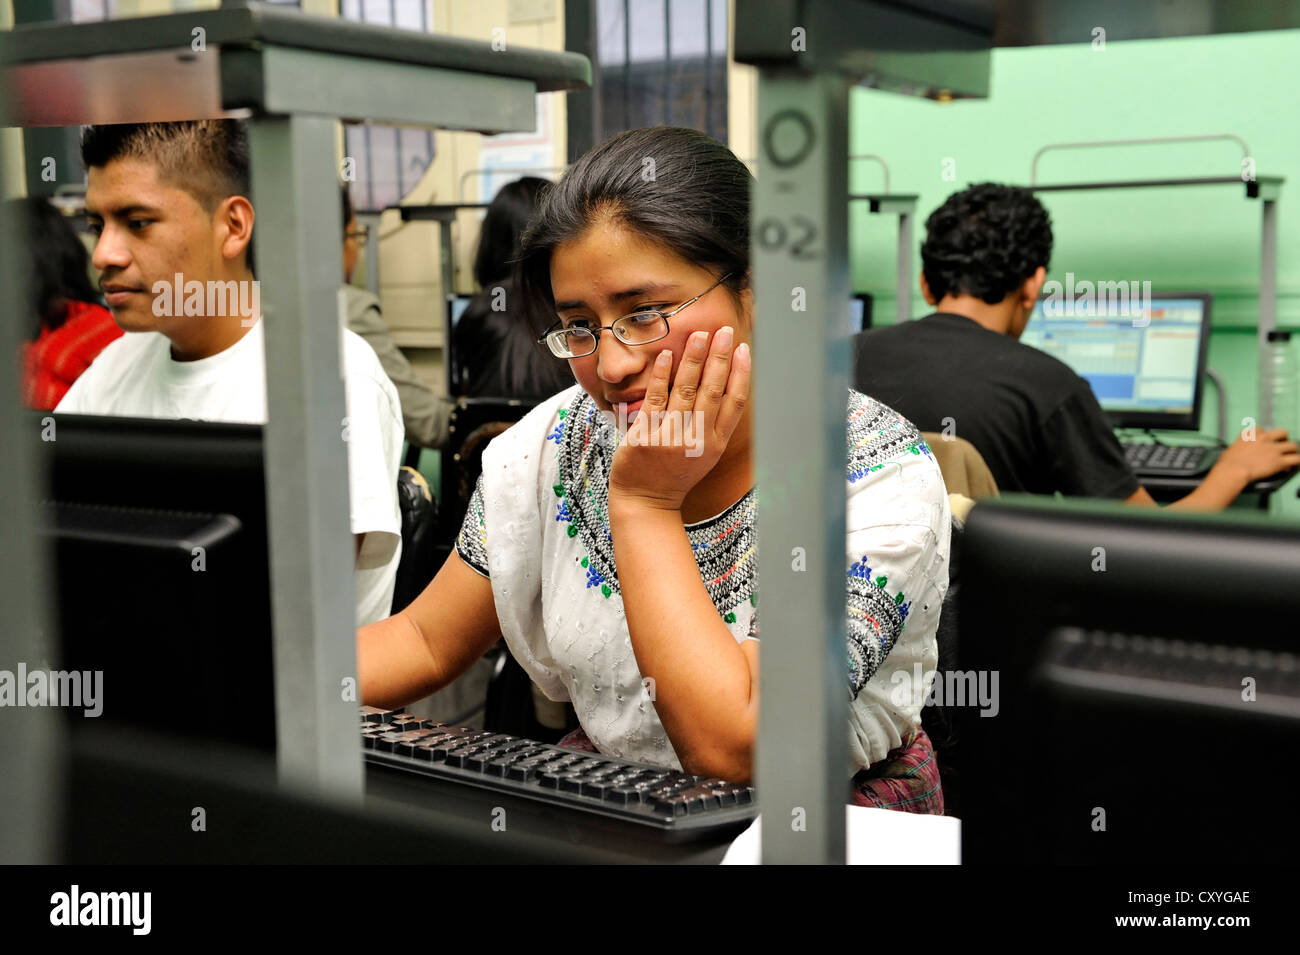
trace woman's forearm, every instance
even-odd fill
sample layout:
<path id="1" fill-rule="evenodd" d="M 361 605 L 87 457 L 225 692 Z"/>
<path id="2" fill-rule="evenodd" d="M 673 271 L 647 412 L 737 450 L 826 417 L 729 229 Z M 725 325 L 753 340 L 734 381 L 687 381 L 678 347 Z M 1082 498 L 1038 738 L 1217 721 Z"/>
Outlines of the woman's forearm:
<path id="1" fill-rule="evenodd" d="M 756 724 L 756 674 L 751 667 L 751 654 L 744 652 L 719 615 L 702 582 L 679 511 L 666 509 L 640 502 L 619 501 L 611 495 L 610 518 L 618 576 L 634 654 L 643 677 L 653 680 L 655 709 L 687 771 L 747 780 L 751 773 L 752 748 Z"/>
<path id="2" fill-rule="evenodd" d="M 402 707 L 439 689 L 437 669 L 426 641 L 414 621 L 406 613 L 400 613 L 361 628 L 357 632 L 357 670 L 362 704 L 390 709 Z"/>

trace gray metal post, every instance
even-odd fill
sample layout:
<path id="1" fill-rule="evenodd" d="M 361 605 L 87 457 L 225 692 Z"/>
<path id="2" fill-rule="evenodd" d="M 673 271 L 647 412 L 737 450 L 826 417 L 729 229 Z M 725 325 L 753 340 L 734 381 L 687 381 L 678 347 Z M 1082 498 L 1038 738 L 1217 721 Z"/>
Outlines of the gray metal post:
<path id="1" fill-rule="evenodd" d="M 913 278 L 913 215 L 909 212 L 900 212 L 898 226 L 898 243 L 896 320 L 900 323 L 912 319 L 911 293 Z"/>
<path id="2" fill-rule="evenodd" d="M 1269 346 L 1267 336 L 1276 326 L 1277 262 L 1277 207 L 1275 192 L 1261 195 L 1262 205 L 1261 251 L 1258 331 L 1259 369 L 1259 412 L 1261 425 L 1273 427 L 1272 387 Z"/>
<path id="3" fill-rule="evenodd" d="M 346 681 L 356 679 L 353 543 L 348 522 L 349 504 L 344 389 L 341 373 L 341 332 L 322 335 L 316 325 L 340 325 L 340 254 L 334 119 L 300 116 L 255 116 L 249 123 L 257 240 L 255 244 L 265 326 L 268 412 L 265 443 L 273 613 L 279 775 L 283 783 L 343 797 L 361 798 L 363 774 L 356 725 L 359 692 L 345 693 Z"/>
<path id="4" fill-rule="evenodd" d="M 0 323 L 0 429 L 5 453 L 0 455 L 0 525 L 5 536 L 0 549 L 0 667 L 16 681 L 20 663 L 33 670 L 47 663 L 51 653 L 41 636 L 45 631 L 45 550 L 35 538 L 37 488 L 43 484 L 31 453 L 39 438 L 31 433 L 32 419 L 22 411 L 17 361 L 20 331 L 27 323 L 11 320 Z M 0 865 L 55 863 L 62 806 L 65 745 L 59 714 L 48 706 L 0 705 Z M 20 265 L 27 255 L 18 236 L 21 222 L 0 210 L 0 299 L 8 316 L 26 318 L 31 311 L 25 290 L 27 281 Z M 27 685 L 14 686 L 26 700 Z"/>
<path id="5" fill-rule="evenodd" d="M 453 328 L 448 305 L 454 294 L 454 282 L 452 252 L 452 221 L 455 213 L 451 213 L 449 218 L 444 218 L 439 220 L 440 272 L 442 287 L 442 318 L 444 330 L 442 353 L 444 372 L 444 394 L 452 395 L 452 364 L 450 359 Z"/>
<path id="6" fill-rule="evenodd" d="M 770 69 L 759 73 L 758 126 L 761 154 L 752 221 L 753 265 L 756 293 L 755 401 L 757 476 L 760 510 L 761 712 L 756 764 L 757 791 L 763 818 L 762 861 L 766 863 L 842 863 L 845 859 L 845 808 L 848 791 L 845 614 L 845 426 L 849 357 L 846 171 L 848 79 L 831 74 L 809 75 Z M 806 298 L 806 312 L 791 309 L 801 288 Z"/>
<path id="7" fill-rule="evenodd" d="M 382 213 L 358 213 L 357 218 L 358 222 L 367 226 L 369 231 L 365 255 L 366 289 L 379 298 L 381 285 L 380 275 L 379 232 L 382 219 Z"/>

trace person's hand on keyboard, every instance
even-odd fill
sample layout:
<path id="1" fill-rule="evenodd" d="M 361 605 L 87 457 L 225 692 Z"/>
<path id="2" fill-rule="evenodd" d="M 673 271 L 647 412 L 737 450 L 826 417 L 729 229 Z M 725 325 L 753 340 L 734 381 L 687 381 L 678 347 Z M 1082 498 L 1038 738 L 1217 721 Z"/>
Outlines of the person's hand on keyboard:
<path id="1" fill-rule="evenodd" d="M 1300 465 L 1300 448 L 1295 441 L 1288 440 L 1286 429 L 1279 429 L 1253 431 L 1249 429 L 1220 454 L 1213 470 L 1224 469 L 1239 476 L 1243 488 L 1253 482 Z"/>

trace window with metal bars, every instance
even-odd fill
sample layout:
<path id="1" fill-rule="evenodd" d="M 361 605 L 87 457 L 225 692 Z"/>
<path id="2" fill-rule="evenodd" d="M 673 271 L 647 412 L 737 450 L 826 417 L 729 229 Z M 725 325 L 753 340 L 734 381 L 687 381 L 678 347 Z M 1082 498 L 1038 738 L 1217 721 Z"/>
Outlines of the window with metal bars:
<path id="1" fill-rule="evenodd" d="M 626 129 L 659 124 L 693 127 L 725 143 L 727 138 L 727 0 L 596 0 L 594 7 L 593 71 L 595 84 L 593 136 L 595 143 Z"/>
<path id="2" fill-rule="evenodd" d="M 435 157 L 435 140 L 433 131 L 367 124 L 345 126 L 345 156 L 353 160 L 355 178 L 349 185 L 355 209 L 360 212 L 371 212 L 395 205 L 415 187 Z M 432 28 L 428 5 L 424 0 L 340 0 L 340 16 L 347 19 L 425 32 L 430 32 Z"/>

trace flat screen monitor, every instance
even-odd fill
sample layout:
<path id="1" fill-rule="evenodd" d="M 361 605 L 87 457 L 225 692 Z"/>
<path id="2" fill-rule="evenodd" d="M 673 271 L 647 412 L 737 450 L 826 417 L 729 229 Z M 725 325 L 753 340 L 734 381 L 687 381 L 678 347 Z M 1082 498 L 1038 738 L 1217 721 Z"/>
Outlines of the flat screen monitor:
<path id="1" fill-rule="evenodd" d="M 865 293 L 856 293 L 850 297 L 850 329 L 853 334 L 869 329 L 872 325 L 872 296 Z"/>
<path id="2" fill-rule="evenodd" d="M 955 757 L 962 798 L 962 863 L 1202 864 L 1210 863 L 1293 864 L 1300 828 L 1287 785 L 1275 785 L 1300 744 L 1300 588 L 1300 527 L 1253 515 L 1186 515 L 1129 508 L 1114 502 L 1065 501 L 1010 495 L 975 505 L 963 530 L 956 628 L 958 664 L 936 682 L 956 714 Z M 1242 790 L 1241 799 L 1223 795 L 1223 787 Z"/>
<path id="3" fill-rule="evenodd" d="M 102 711 L 95 723 L 144 728 L 274 753 L 275 725 L 270 575 L 268 560 L 262 426 L 53 414 L 52 439 L 36 443 L 48 481 L 37 524 L 50 558 L 51 619 L 56 631 L 46 648 L 51 667 L 102 674 Z M 33 433 L 41 433 L 43 414 L 32 419 Z"/>
<path id="4" fill-rule="evenodd" d="M 1203 293 L 1126 294 L 1131 282 L 1112 283 L 1098 282 L 1090 297 L 1068 288 L 1070 294 L 1044 296 L 1038 303 L 1020 340 L 1059 359 L 1087 381 L 1114 426 L 1192 430 L 1199 428 L 1210 323 L 1211 295 Z M 1125 295 L 1113 294 L 1112 286 L 1120 286 Z"/>

